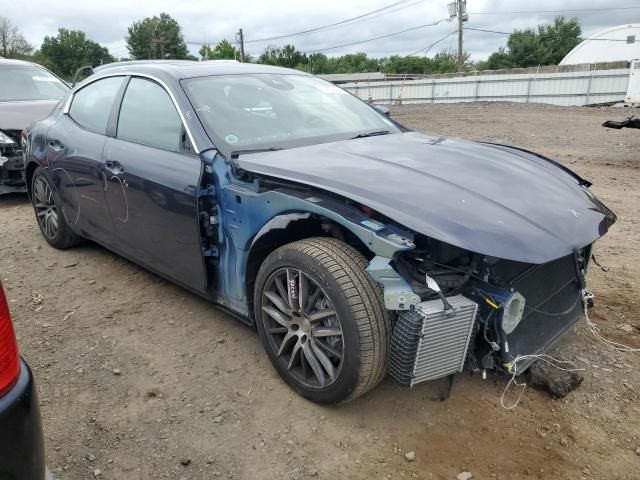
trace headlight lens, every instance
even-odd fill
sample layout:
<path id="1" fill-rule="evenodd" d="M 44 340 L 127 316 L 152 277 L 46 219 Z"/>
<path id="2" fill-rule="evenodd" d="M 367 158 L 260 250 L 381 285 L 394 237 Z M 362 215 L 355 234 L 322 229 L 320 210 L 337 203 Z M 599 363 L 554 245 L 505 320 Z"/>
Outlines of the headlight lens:
<path id="1" fill-rule="evenodd" d="M 9 145 L 17 143 L 10 137 L 4 133 L 5 132 L 0 131 L 0 144 L 5 145 Z"/>
<path id="2" fill-rule="evenodd" d="M 507 334 L 511 334 L 516 329 L 522 318 L 525 306 L 525 299 L 519 292 L 515 292 L 503 303 L 502 326 L 502 330 Z"/>

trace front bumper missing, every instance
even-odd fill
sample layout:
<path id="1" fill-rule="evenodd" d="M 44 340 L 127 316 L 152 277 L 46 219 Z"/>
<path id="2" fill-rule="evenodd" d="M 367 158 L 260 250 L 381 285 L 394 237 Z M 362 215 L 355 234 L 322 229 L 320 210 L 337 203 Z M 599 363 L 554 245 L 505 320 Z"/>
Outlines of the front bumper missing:
<path id="1" fill-rule="evenodd" d="M 20 192 L 26 192 L 26 186 L 24 170 L 24 158 L 22 150 L 13 146 L 0 148 L 0 194 Z"/>
<path id="2" fill-rule="evenodd" d="M 442 316 L 444 305 L 440 299 L 420 303 L 410 286 L 389 264 L 387 259 L 376 257 L 371 261 L 367 270 L 371 276 L 383 286 L 386 309 L 395 310 L 399 319 L 394 323 L 389 368 L 395 378 L 411 386 L 421 382 L 451 375 L 463 370 L 463 366 L 471 370 L 493 370 L 508 373 L 509 367 L 518 356 L 534 356 L 545 352 L 575 325 L 581 314 L 584 304 L 584 274 L 576 265 L 576 256 L 573 254 L 539 265 L 501 260 L 494 266 L 493 275 L 501 280 L 502 284 L 526 297 L 526 305 L 522 318 L 510 334 L 503 331 L 497 315 L 491 313 L 492 307 L 486 304 L 483 297 L 475 295 L 472 290 L 482 286 L 472 280 L 464 291 L 448 300 L 460 297 L 478 307 L 472 318 L 459 318 L 459 311 L 448 318 Z M 521 374 L 535 361 L 535 357 L 518 363 L 518 370 Z M 464 359 L 460 357 L 460 339 L 465 340 Z M 429 354 L 422 352 L 418 345 L 428 345 Z M 432 318 L 439 318 L 434 329 Z M 428 304 L 430 314 L 422 307 Z"/>

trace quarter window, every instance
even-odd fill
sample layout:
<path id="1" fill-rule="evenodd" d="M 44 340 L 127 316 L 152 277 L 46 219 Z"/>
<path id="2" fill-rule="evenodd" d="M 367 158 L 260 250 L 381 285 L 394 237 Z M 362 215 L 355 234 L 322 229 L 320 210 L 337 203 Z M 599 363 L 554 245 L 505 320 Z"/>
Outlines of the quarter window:
<path id="1" fill-rule="evenodd" d="M 92 83 L 75 93 L 69 112 L 70 117 L 81 126 L 89 130 L 102 134 L 106 134 L 107 125 L 114 100 L 123 81 L 123 77 L 110 77 Z"/>
<path id="2" fill-rule="evenodd" d="M 145 79 L 131 78 L 123 99 L 118 121 L 117 138 L 154 147 L 177 152 L 181 152 L 182 136 L 182 122 L 168 93 L 157 83 Z"/>

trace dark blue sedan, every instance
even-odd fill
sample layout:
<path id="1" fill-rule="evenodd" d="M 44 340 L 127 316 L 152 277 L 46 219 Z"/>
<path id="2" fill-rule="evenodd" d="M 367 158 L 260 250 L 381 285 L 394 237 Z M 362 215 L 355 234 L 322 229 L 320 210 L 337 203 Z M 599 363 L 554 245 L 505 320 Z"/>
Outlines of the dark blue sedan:
<path id="1" fill-rule="evenodd" d="M 407 385 L 454 375 L 464 369 L 521 372 L 575 323 L 588 299 L 585 276 L 593 244 L 615 222 L 615 215 L 587 190 L 591 183 L 551 159 L 516 147 L 471 142 L 410 131 L 381 112 L 336 86 L 300 71 L 236 62 L 165 62 L 124 62 L 103 66 L 74 89 L 51 115 L 25 132 L 25 173 L 37 220 L 46 241 L 56 248 L 68 248 L 87 238 L 214 302 L 256 328 L 275 369 L 292 388 L 313 401 L 329 403 L 351 400 L 372 389 L 387 373 Z"/>

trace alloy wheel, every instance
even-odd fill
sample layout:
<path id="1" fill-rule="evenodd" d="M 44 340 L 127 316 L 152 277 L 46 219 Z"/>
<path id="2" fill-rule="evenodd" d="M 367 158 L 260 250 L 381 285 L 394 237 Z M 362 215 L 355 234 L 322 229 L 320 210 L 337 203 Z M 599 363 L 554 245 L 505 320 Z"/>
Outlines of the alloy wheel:
<path id="1" fill-rule="evenodd" d="M 293 268 L 282 268 L 272 273 L 267 280 L 262 295 L 262 322 L 270 344 L 278 359 L 300 383 L 311 388 L 327 388 L 338 378 L 343 363 L 344 351 L 343 333 L 339 317 L 329 297 L 319 284 L 301 270 Z"/>
<path id="2" fill-rule="evenodd" d="M 35 208 L 38 222 L 44 235 L 51 240 L 55 239 L 59 229 L 59 220 L 58 213 L 52 189 L 46 179 L 41 176 L 35 179 L 33 191 Z"/>

